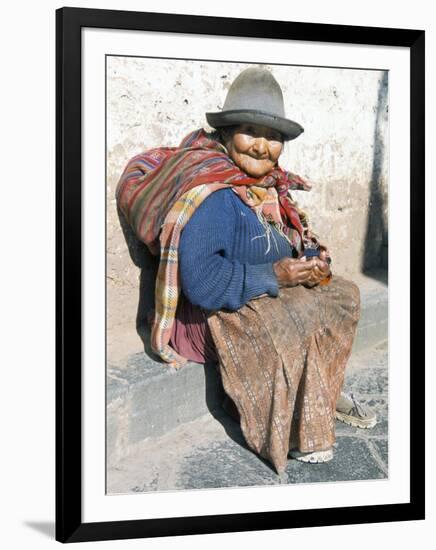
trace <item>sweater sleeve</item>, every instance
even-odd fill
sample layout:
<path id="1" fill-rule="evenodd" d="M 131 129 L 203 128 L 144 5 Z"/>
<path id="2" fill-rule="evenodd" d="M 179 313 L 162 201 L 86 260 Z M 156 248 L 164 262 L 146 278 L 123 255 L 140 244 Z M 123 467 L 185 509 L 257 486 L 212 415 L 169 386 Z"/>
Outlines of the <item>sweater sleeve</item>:
<path id="1" fill-rule="evenodd" d="M 198 208 L 182 232 L 179 247 L 180 272 L 182 289 L 189 301 L 194 304 L 210 310 L 224 309 L 237 310 L 251 299 L 265 293 L 274 296 L 278 296 L 278 285 L 272 263 L 263 263 L 255 265 L 232 260 L 228 258 L 235 235 L 236 225 L 236 212 L 227 189 L 213 192 Z"/>

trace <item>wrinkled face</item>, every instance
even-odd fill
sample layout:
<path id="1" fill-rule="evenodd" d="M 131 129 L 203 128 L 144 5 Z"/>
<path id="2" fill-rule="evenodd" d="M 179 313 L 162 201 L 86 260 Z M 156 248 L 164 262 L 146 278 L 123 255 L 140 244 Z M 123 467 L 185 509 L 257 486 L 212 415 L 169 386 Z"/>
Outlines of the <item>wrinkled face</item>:
<path id="1" fill-rule="evenodd" d="M 259 178 L 265 175 L 273 169 L 277 164 L 278 159 L 283 149 L 283 138 L 279 131 L 261 125 L 244 123 L 238 126 L 230 133 L 224 134 L 225 143 L 230 155 L 232 159 L 238 167 L 252 177 Z"/>

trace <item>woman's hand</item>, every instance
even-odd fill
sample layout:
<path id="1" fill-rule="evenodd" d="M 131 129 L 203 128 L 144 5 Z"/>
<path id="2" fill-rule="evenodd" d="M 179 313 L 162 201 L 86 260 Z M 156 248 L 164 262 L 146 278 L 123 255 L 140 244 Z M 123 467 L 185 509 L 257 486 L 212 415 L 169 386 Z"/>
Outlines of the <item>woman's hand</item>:
<path id="1" fill-rule="evenodd" d="M 325 260 L 321 259 L 321 254 L 319 258 L 316 257 L 312 259 L 307 263 L 314 263 L 313 268 L 307 280 L 303 284 L 310 288 L 319 284 L 322 280 L 327 278 L 331 273 L 329 264 Z M 324 258 L 328 258 L 325 255 Z"/>
<path id="2" fill-rule="evenodd" d="M 321 244 L 319 245 L 320 253 L 319 257 L 322 261 L 330 263 L 328 260 L 328 258 L 332 258 L 330 256 L 330 254 L 326 246 Z"/>
<path id="3" fill-rule="evenodd" d="M 278 281 L 279 287 L 290 287 L 302 284 L 310 288 L 317 285 L 324 279 L 330 275 L 330 268 L 328 262 L 316 257 L 310 260 L 294 259 L 286 257 L 274 263 L 273 268 Z"/>
<path id="4" fill-rule="evenodd" d="M 296 259 L 285 257 L 273 264 L 273 269 L 276 275 L 278 281 L 279 287 L 291 287 L 299 284 L 310 283 L 311 278 L 316 277 L 317 271 L 315 275 L 313 272 L 319 259 L 306 260 Z"/>

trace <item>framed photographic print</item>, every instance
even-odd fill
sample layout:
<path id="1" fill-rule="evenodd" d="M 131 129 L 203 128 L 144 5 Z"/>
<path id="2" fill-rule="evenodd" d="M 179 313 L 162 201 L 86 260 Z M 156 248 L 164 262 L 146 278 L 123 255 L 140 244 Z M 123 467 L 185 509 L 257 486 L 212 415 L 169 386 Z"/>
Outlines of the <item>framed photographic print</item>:
<path id="1" fill-rule="evenodd" d="M 57 9 L 57 306 L 56 539 L 67 542 L 424 519 L 424 437 L 424 291 L 417 279 L 417 256 L 424 248 L 424 31 L 70 8 Z"/>

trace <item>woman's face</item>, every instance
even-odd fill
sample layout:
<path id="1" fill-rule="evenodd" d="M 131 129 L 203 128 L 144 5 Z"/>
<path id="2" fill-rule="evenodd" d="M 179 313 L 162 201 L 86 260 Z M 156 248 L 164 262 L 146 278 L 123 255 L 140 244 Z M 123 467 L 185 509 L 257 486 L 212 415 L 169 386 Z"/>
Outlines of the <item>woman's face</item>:
<path id="1" fill-rule="evenodd" d="M 225 137 L 225 144 L 230 156 L 238 167 L 252 177 L 259 178 L 265 175 L 273 169 L 277 164 L 278 159 L 283 149 L 283 139 L 281 134 L 276 130 L 261 125 L 244 123 L 235 128 L 231 134 Z"/>

